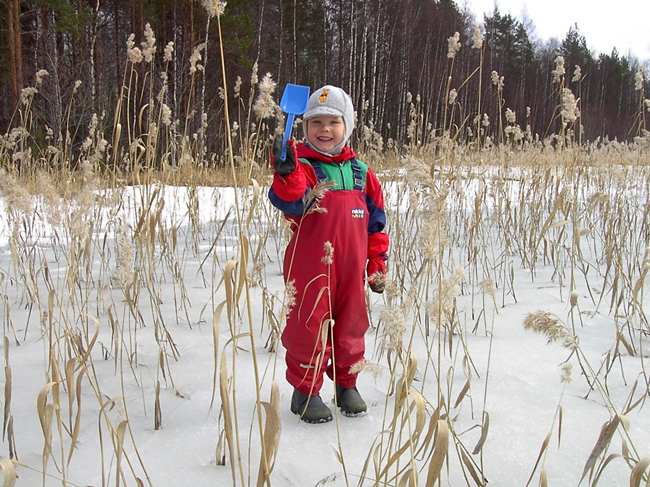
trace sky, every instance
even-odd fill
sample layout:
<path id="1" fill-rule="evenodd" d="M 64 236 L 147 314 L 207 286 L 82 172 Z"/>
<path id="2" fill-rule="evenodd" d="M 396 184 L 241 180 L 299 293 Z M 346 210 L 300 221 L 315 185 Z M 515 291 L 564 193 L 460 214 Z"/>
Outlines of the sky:
<path id="1" fill-rule="evenodd" d="M 598 55 L 599 53 L 610 54 L 614 46 L 622 56 L 630 53 L 641 60 L 650 60 L 650 31 L 646 25 L 650 17 L 650 2 L 646 0 L 620 0 L 613 2 L 582 0 L 546 0 L 542 1 L 496 0 L 499 10 L 503 14 L 509 14 L 521 21 L 524 10 L 535 25 L 535 35 L 545 41 L 553 37 L 563 40 L 571 27 L 577 22 L 580 34 L 586 38 L 588 47 Z M 475 13 L 477 20 L 482 21 L 484 12 L 490 13 L 494 10 L 495 0 L 466 0 L 468 8 Z M 465 1 L 461 0 L 456 3 L 462 8 Z"/>

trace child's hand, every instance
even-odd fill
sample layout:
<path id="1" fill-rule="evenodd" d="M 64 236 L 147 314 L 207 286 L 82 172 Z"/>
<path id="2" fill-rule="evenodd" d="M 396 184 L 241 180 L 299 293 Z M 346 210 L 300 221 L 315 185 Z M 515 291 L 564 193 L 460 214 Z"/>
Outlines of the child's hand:
<path id="1" fill-rule="evenodd" d="M 380 294 L 384 292 L 385 286 L 385 274 L 380 274 L 378 273 L 376 278 L 372 281 L 370 283 L 370 287 L 373 292 Z"/>
<path id="2" fill-rule="evenodd" d="M 295 147 L 292 140 L 287 140 L 287 146 L 286 157 L 284 161 L 281 160 L 282 145 L 283 139 L 282 135 L 277 135 L 274 139 L 272 150 L 271 162 L 276 172 L 280 175 L 284 176 L 290 174 L 295 169 L 296 165 L 297 155 Z"/>
<path id="3" fill-rule="evenodd" d="M 374 258 L 369 260 L 367 267 L 368 282 L 372 291 L 380 294 L 384 291 L 386 283 L 386 261 L 382 258 Z"/>

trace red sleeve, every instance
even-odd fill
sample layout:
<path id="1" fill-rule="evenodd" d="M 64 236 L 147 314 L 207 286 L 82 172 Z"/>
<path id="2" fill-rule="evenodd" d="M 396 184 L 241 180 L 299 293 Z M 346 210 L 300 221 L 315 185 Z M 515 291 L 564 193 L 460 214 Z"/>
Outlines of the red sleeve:
<path id="1" fill-rule="evenodd" d="M 384 210 L 384 202 L 383 191 L 380 183 L 377 177 L 370 167 L 368 167 L 366 178 L 365 194 L 369 197 L 373 203 L 375 207 L 379 209 L 383 212 Z"/>
<path id="2" fill-rule="evenodd" d="M 274 172 L 272 187 L 278 197 L 285 201 L 296 201 L 302 197 L 308 189 L 316 185 L 317 179 L 315 172 L 310 164 L 304 163 L 299 161 L 294 171 L 287 175 L 282 176 Z"/>
<path id="3" fill-rule="evenodd" d="M 368 236 L 368 259 L 380 258 L 386 260 L 389 247 L 389 236 L 385 233 L 381 232 L 377 232 L 372 234 Z"/>
<path id="4" fill-rule="evenodd" d="M 282 176 L 275 172 L 274 171 L 272 188 L 276 195 L 281 199 L 289 202 L 298 200 L 305 194 L 307 187 L 305 176 L 300 166 L 303 164 L 298 164 L 292 173 Z"/>
<path id="5" fill-rule="evenodd" d="M 380 182 L 372 170 L 368 168 L 365 191 L 367 199 L 370 214 L 368 242 L 368 260 L 377 259 L 386 260 L 389 247 L 389 236 L 383 232 L 386 221 L 385 216 L 383 191 Z"/>

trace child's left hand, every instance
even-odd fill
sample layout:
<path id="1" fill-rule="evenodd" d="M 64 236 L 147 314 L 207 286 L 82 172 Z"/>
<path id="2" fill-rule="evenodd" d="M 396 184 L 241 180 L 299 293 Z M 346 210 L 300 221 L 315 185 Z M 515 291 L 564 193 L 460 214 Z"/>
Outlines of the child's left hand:
<path id="1" fill-rule="evenodd" d="M 383 273 L 376 278 L 372 281 L 370 283 L 370 287 L 372 291 L 376 293 L 381 294 L 384 292 L 385 286 L 385 281 L 384 283 L 385 276 Z"/>
<path id="2" fill-rule="evenodd" d="M 384 292 L 386 280 L 386 263 L 385 259 L 378 257 L 380 258 L 374 258 L 369 260 L 367 267 L 368 282 L 372 291 L 380 294 Z"/>

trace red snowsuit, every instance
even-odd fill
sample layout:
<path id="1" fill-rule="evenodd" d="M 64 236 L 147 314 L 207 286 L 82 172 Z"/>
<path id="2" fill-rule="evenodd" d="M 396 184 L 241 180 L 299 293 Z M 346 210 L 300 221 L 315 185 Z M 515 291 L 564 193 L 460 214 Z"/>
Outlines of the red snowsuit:
<path id="1" fill-rule="evenodd" d="M 286 349 L 287 381 L 304 394 L 317 395 L 322 385 L 324 372 L 344 388 L 355 387 L 357 376 L 349 372 L 351 366 L 363 360 L 365 349 L 364 335 L 369 326 L 365 297 L 364 277 L 366 265 L 369 276 L 378 271 L 384 272 L 389 240 L 384 232 L 385 220 L 383 196 L 380 184 L 372 170 L 355 158 L 355 153 L 346 146 L 338 156 L 328 158 L 300 143 L 297 147 L 298 162 L 293 172 L 285 176 L 275 174 L 269 197 L 274 205 L 281 210 L 292 223 L 293 235 L 285 253 L 284 272 L 285 283 L 293 281 L 296 289 L 295 304 L 290 311 L 281 339 Z M 335 180 L 337 185 L 325 193 L 318 206 L 327 211 L 308 211 L 303 196 L 320 180 Z M 325 242 L 331 242 L 333 254 L 330 264 L 323 262 Z"/>

